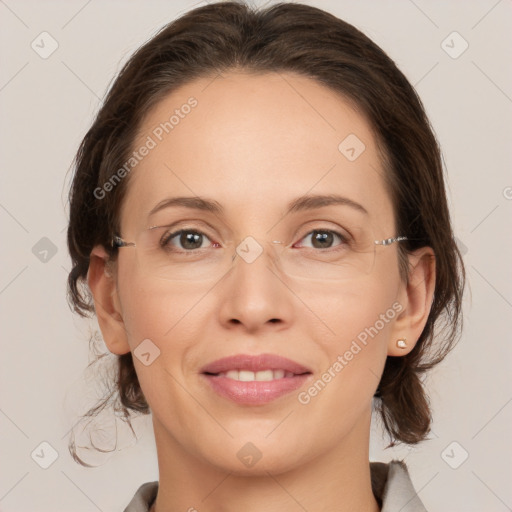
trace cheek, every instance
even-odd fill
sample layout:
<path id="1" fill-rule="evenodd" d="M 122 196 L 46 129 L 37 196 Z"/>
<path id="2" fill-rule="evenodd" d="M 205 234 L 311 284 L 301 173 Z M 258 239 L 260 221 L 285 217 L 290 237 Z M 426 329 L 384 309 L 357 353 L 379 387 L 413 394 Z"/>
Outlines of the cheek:
<path id="1" fill-rule="evenodd" d="M 124 321 L 132 350 L 145 338 L 154 339 L 156 343 L 164 344 L 161 348 L 169 346 L 166 340 L 173 339 L 172 347 L 179 347 L 179 340 L 175 337 L 175 333 L 183 334 L 184 326 L 190 323 L 190 316 L 199 315 L 202 305 L 200 300 L 205 290 L 205 286 L 192 283 L 183 283 L 151 279 L 131 269 L 127 266 L 123 276 L 120 272 L 120 279 L 123 284 L 120 288 L 120 294 Z"/>
<path id="2" fill-rule="evenodd" d="M 149 280 L 132 271 L 127 270 L 120 293 L 124 321 L 139 383 L 153 413 L 157 416 L 166 413 L 162 406 L 171 401 L 173 405 L 173 418 L 178 424 L 186 422 L 185 405 L 189 397 L 183 391 L 179 383 L 183 381 L 183 369 L 189 360 L 189 355 L 200 338 L 199 333 L 204 330 L 201 319 L 206 306 L 199 300 L 203 294 L 193 287 Z M 150 352 L 148 364 L 138 354 Z"/>
<path id="3" fill-rule="evenodd" d="M 393 287 L 363 286 L 358 291 L 348 294 L 328 294 L 318 298 L 316 304 L 323 320 L 335 334 L 319 335 L 319 331 L 311 331 L 307 321 L 304 327 L 325 355 L 325 364 L 315 381 L 299 395 L 299 401 L 304 407 L 305 421 L 309 422 L 312 429 L 319 423 L 333 425 L 332 437 L 343 437 L 368 410 L 379 382 L 387 356 L 387 347 L 391 329 L 398 315 L 400 308 L 395 299 L 396 294 L 389 291 Z"/>
<path id="4" fill-rule="evenodd" d="M 346 281 L 338 285 L 320 286 L 305 286 L 297 290 L 297 294 L 310 312 L 303 326 L 309 333 L 312 339 L 319 341 L 328 348 L 343 349 L 351 340 L 358 339 L 364 343 L 366 337 L 370 340 L 378 337 L 382 339 L 387 336 L 391 327 L 397 316 L 397 310 L 401 308 L 397 303 L 400 287 L 398 268 L 394 269 L 389 268 L 385 271 L 357 281 Z M 372 335 L 368 334 L 370 330 Z"/>
<path id="5" fill-rule="evenodd" d="M 212 299 L 207 292 L 215 283 L 205 286 L 205 284 L 169 282 L 147 278 L 127 266 L 121 282 L 120 293 L 124 322 L 139 381 L 148 401 L 152 401 L 153 396 L 157 397 L 166 392 L 175 396 L 181 392 L 172 376 L 180 379 L 197 359 L 197 347 L 208 330 L 208 323 L 212 316 Z M 145 366 L 143 359 L 137 360 L 138 355 L 146 345 L 157 354 L 154 364 Z"/>
<path id="6" fill-rule="evenodd" d="M 366 404 L 377 386 L 387 357 L 387 349 L 393 326 L 403 306 L 398 302 L 399 281 L 397 272 L 391 272 L 359 281 L 357 286 L 347 284 L 339 289 L 324 289 L 322 293 L 307 293 L 305 289 L 300 292 L 305 302 L 318 318 L 311 316 L 314 321 L 307 319 L 302 327 L 315 342 L 326 356 L 325 372 L 322 381 L 327 382 L 330 392 L 324 394 L 327 401 L 336 401 L 341 406 L 354 397 L 360 397 L 359 403 Z"/>

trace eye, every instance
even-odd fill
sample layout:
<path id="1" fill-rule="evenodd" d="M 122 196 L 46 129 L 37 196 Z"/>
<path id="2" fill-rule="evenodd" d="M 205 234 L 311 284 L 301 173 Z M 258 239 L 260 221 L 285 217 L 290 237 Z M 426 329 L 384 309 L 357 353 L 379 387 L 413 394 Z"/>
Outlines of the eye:
<path id="1" fill-rule="evenodd" d="M 200 231 L 188 229 L 190 230 L 183 229 L 163 236 L 160 243 L 164 248 L 169 249 L 175 248 L 178 243 L 178 249 L 185 251 L 191 251 L 208 247 L 211 243 L 211 242 L 207 235 Z M 219 244 L 214 244 L 215 246 Z"/>
<path id="2" fill-rule="evenodd" d="M 311 247 L 317 249 L 328 249 L 332 247 L 334 242 L 337 240 L 341 243 L 346 243 L 347 241 L 345 237 L 341 234 L 335 231 L 329 230 L 325 230 L 317 229 L 319 230 L 314 230 L 309 233 L 301 239 L 301 242 L 308 239 L 311 239 L 311 245 L 306 245 L 307 247 Z M 300 245 L 304 246 L 303 244 Z"/>

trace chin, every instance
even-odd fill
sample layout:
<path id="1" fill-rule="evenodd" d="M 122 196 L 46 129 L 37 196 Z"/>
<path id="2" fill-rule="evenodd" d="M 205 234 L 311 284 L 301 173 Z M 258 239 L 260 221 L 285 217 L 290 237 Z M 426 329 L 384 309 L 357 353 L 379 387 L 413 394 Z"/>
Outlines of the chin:
<path id="1" fill-rule="evenodd" d="M 240 476 L 268 476 L 268 473 L 277 474 L 292 470 L 304 461 L 304 456 L 298 452 L 297 447 L 300 443 L 295 442 L 283 447 L 282 439 L 276 438 L 275 442 L 263 439 L 259 441 L 253 436 L 239 441 L 231 439 L 228 446 L 224 445 L 218 453 L 208 453 L 206 457 L 209 463 L 224 471 Z"/>

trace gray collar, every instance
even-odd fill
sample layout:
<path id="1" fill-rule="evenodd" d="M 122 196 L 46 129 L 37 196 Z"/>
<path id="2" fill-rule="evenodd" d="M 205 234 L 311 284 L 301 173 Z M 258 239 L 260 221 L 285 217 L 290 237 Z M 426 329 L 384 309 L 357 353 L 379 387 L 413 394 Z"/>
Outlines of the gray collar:
<path id="1" fill-rule="evenodd" d="M 372 485 L 373 492 L 381 507 L 381 512 L 427 512 L 412 484 L 405 462 L 394 460 L 387 464 L 380 462 L 371 462 L 370 465 Z"/>

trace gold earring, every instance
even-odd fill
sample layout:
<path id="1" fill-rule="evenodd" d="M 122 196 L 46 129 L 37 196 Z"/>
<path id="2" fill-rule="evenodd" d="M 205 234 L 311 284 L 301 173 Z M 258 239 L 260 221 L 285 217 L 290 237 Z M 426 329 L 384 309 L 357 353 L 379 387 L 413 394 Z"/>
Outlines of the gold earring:
<path id="1" fill-rule="evenodd" d="M 405 338 L 401 339 L 399 339 L 396 341 L 396 345 L 398 348 L 405 349 L 407 348 L 407 343 Z"/>

